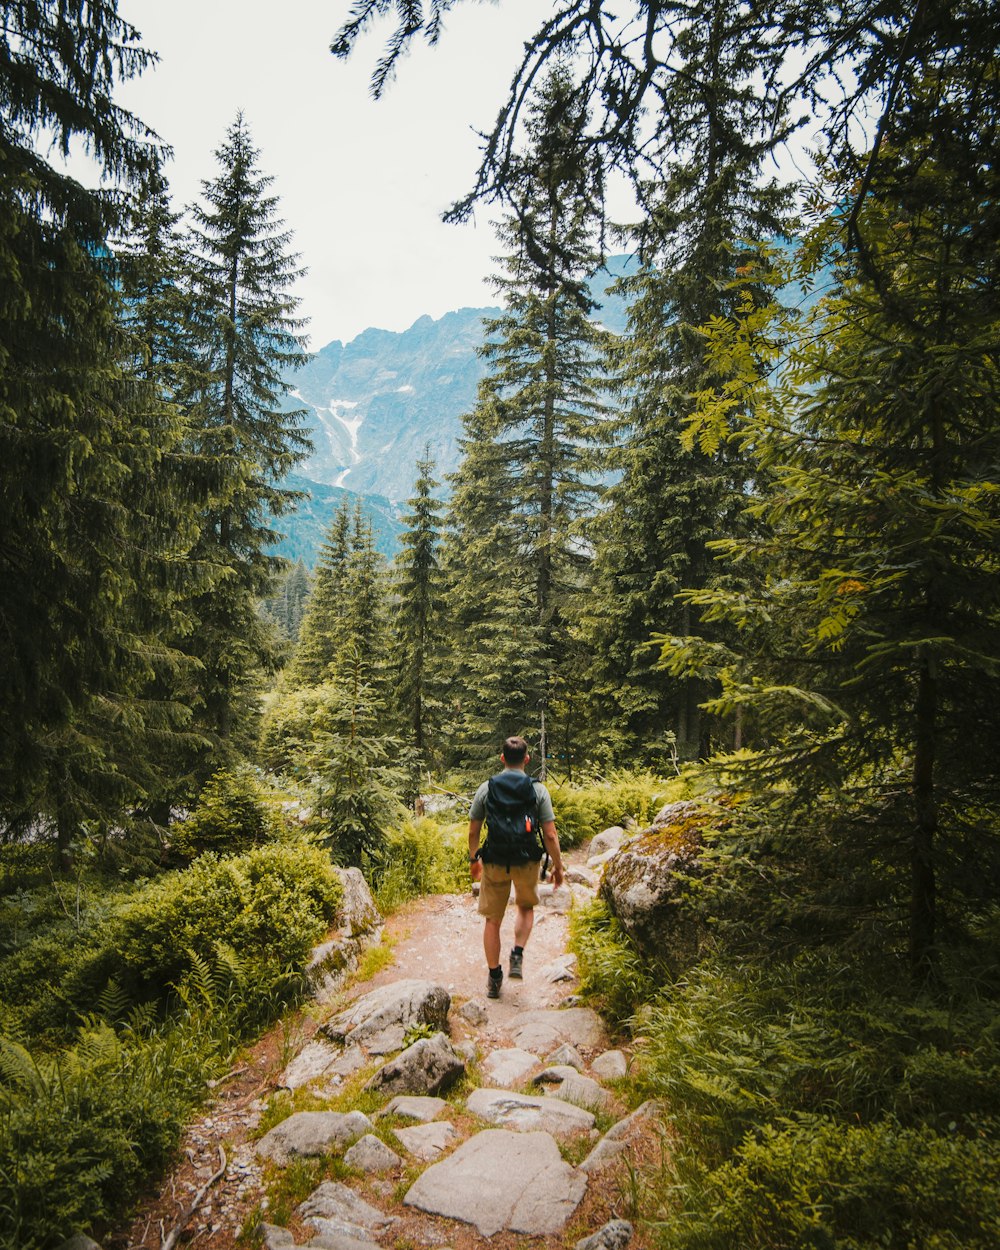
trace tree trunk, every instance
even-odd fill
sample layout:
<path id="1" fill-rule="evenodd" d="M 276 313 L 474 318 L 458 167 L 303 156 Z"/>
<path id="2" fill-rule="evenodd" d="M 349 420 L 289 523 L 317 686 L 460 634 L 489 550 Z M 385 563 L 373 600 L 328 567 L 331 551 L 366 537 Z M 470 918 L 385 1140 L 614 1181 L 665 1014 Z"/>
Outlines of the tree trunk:
<path id="1" fill-rule="evenodd" d="M 931 658 L 923 656 L 920 667 L 915 707 L 916 721 L 913 775 L 914 811 L 915 821 L 911 845 L 910 866 L 911 882 L 909 948 L 911 971 L 915 980 L 924 981 L 932 968 L 936 920 L 936 886 L 934 864 L 934 843 L 938 825 L 935 789 L 936 721 L 938 693 Z"/>

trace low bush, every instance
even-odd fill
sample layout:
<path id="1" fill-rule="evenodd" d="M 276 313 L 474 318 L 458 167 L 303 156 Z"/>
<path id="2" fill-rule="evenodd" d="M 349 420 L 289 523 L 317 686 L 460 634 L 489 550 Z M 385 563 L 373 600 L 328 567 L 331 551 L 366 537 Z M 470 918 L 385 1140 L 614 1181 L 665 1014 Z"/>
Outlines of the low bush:
<path id="1" fill-rule="evenodd" d="M 641 826 L 649 824 L 663 803 L 687 796 L 687 783 L 678 778 L 668 782 L 650 773 L 625 771 L 612 774 L 605 778 L 580 784 L 551 780 L 547 783 L 551 793 L 561 844 L 565 849 L 580 845 L 608 827 L 633 822 Z"/>
<path id="2" fill-rule="evenodd" d="M 432 818 L 408 819 L 388 832 L 383 846 L 371 855 L 366 866 L 378 905 L 383 914 L 388 914 L 410 899 L 431 893 L 457 893 L 469 889 L 467 824 L 446 824 Z"/>
<path id="3" fill-rule="evenodd" d="M 656 990 L 655 970 L 642 958 L 602 899 L 598 897 L 590 903 L 573 909 L 570 915 L 570 948 L 577 956 L 580 993 L 616 1027 L 625 1027 L 639 1007 L 650 999 Z"/>

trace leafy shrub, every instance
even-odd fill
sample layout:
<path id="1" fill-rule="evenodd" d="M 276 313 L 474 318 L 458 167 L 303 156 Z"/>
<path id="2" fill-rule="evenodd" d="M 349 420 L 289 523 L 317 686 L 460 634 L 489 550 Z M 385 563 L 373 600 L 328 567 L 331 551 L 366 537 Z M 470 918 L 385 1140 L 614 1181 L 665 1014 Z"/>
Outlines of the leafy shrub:
<path id="1" fill-rule="evenodd" d="M 384 845 L 370 857 L 368 867 L 377 903 L 383 914 L 388 914 L 410 899 L 426 894 L 462 892 L 467 889 L 469 880 L 466 825 L 444 825 L 432 818 L 423 817 L 415 820 L 408 819 L 388 832 Z"/>
<path id="2" fill-rule="evenodd" d="M 713 1172 L 699 1186 L 681 1189 L 688 1200 L 683 1209 L 664 1224 L 660 1244 L 673 1250 L 783 1250 L 787 1247 L 816 1247 L 825 1250 L 906 1250 L 918 1246 L 944 1250 L 988 1250 L 1000 1243 L 1000 1139 L 996 1134 L 972 1138 L 925 1128 L 902 1128 L 892 1121 L 863 1126 L 813 1121 L 784 1127 L 769 1126 L 744 1141 L 734 1159 Z"/>
<path id="3" fill-rule="evenodd" d="M 264 787 L 249 767 L 230 770 L 219 770 L 206 784 L 191 815 L 173 826 L 171 831 L 173 847 L 189 859 L 209 850 L 225 854 L 236 854 L 274 838 L 277 832 L 277 820 L 266 805 Z"/>
<path id="4" fill-rule="evenodd" d="M 598 898 L 585 906 L 574 908 L 570 916 L 570 947 L 577 956 L 580 992 L 593 1003 L 612 1024 L 619 1027 L 626 1025 L 639 1007 L 651 998 L 656 988 L 654 972 L 640 955 L 602 899 Z"/>
<path id="5" fill-rule="evenodd" d="M 163 1164 L 176 1144 L 188 1112 L 204 1091 L 205 1067 L 216 1054 L 197 1029 L 172 1027 L 144 1038 L 128 1029 L 120 1035 L 103 1023 L 91 1022 L 74 1046 L 58 1056 L 33 1054 L 12 1040 L 0 1037 L 0 1245 L 32 1250 L 59 1245 L 70 1234 L 121 1215 L 139 1191 L 149 1171 Z"/>
<path id="6" fill-rule="evenodd" d="M 577 786 L 564 781 L 549 781 L 561 844 L 566 849 L 581 844 L 608 827 L 633 821 L 640 825 L 647 825 L 665 802 L 686 795 L 686 783 L 678 779 L 668 782 L 650 773 L 617 772 L 604 779 Z"/>

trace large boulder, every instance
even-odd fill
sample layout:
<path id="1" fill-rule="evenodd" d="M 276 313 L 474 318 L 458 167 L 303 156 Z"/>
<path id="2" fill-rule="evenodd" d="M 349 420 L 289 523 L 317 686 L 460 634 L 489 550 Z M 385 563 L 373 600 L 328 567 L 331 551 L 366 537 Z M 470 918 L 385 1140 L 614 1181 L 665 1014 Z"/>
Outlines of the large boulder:
<path id="1" fill-rule="evenodd" d="M 643 956 L 666 966 L 674 975 L 695 961 L 704 935 L 700 920 L 684 900 L 684 882 L 698 873 L 701 835 L 711 818 L 710 813 L 698 803 L 687 801 L 672 804 L 656 815 L 659 822 L 619 849 L 605 866 L 600 894 Z"/>
<path id="2" fill-rule="evenodd" d="M 440 1032 L 429 1038 L 420 1039 L 378 1070 L 367 1084 L 367 1088 L 391 1094 L 434 1095 L 454 1084 L 465 1072 L 465 1062 L 456 1052 L 445 1035 Z"/>
<path id="3" fill-rule="evenodd" d="M 381 927 L 383 920 L 365 879 L 359 868 L 353 867 L 345 868 L 337 866 L 334 870 L 339 878 L 343 889 L 343 897 L 340 910 L 340 919 L 347 936 L 356 937 L 372 933 Z"/>
<path id="4" fill-rule="evenodd" d="M 364 948 L 377 939 L 383 920 L 360 869 L 336 867 L 335 871 L 341 883 L 343 893 L 340 910 L 340 932 L 313 949 L 307 969 L 307 975 L 314 996 L 321 1001 L 329 1001 L 339 989 L 348 976 L 358 968 Z"/>
<path id="5" fill-rule="evenodd" d="M 443 986 L 419 979 L 405 979 L 379 987 L 358 999 L 346 1010 L 321 1027 L 319 1032 L 335 1041 L 362 1046 L 369 1050 L 382 1051 L 401 1048 L 406 1030 L 415 1024 L 427 1025 L 440 1030 L 446 1029 L 451 996 Z"/>

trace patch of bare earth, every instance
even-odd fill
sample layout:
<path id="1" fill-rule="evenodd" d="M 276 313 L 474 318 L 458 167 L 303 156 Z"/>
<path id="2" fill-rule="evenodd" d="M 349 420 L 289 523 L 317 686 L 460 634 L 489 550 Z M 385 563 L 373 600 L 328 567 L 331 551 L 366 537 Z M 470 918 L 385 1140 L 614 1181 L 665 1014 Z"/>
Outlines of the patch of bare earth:
<path id="1" fill-rule="evenodd" d="M 144 1202 L 131 1225 L 103 1239 L 106 1250 L 161 1250 L 168 1235 L 184 1223 L 173 1244 L 207 1250 L 230 1250 L 255 1243 L 239 1235 L 265 1197 L 263 1171 L 254 1153 L 255 1129 L 288 1061 L 309 1041 L 322 1019 L 371 988 L 404 978 L 423 978 L 446 986 L 456 1006 L 471 998 L 485 1000 L 486 966 L 482 948 L 482 924 L 472 892 L 462 895 L 429 896 L 410 902 L 386 921 L 386 940 L 392 944 L 393 961 L 369 981 L 351 983 L 347 993 L 320 1013 L 308 1007 L 276 1026 L 242 1057 L 239 1066 L 216 1086 L 205 1112 L 189 1126 L 174 1166 L 157 1191 Z M 458 1250 L 514 1250 L 527 1244 L 540 1250 L 569 1247 L 614 1217 L 635 1220 L 639 1167 L 657 1164 L 663 1145 L 654 1120 L 647 1122 L 627 1152 L 606 1169 L 590 1178 L 584 1199 L 560 1235 L 530 1238 L 505 1231 L 483 1239 L 471 1225 L 425 1215 L 403 1205 L 402 1196 L 422 1166 L 407 1163 L 379 1177 L 352 1176 L 350 1186 L 397 1221 L 376 1239 L 388 1250 L 438 1246 Z M 522 982 L 505 980 L 500 1000 L 489 1002 L 487 1023 L 475 1029 L 452 1012 L 452 1040 L 475 1039 L 482 1059 L 493 1049 L 514 1045 L 509 1032 L 513 1018 L 522 1011 L 558 1006 L 574 989 L 574 982 L 547 980 L 540 971 L 567 952 L 567 916 L 543 898 L 526 952 Z M 449 1117 L 463 1140 L 474 1130 L 469 1115 L 457 1105 Z M 565 1145 L 570 1162 L 580 1162 L 598 1135 L 594 1129 L 588 1139 Z M 193 1200 L 219 1170 L 222 1148 L 227 1166 L 221 1178 L 210 1185 L 197 1209 L 184 1221 Z M 513 931 L 513 907 L 504 922 L 505 965 Z M 644 1250 L 649 1244 L 639 1224 L 629 1250 Z M 293 1220 L 288 1223 L 300 1242 L 308 1239 L 309 1231 Z M 503 1177 L 483 1177 L 483 1186 L 503 1185 Z M 601 1048 L 580 1049 L 585 1062 L 593 1058 Z M 570 865 L 585 858 L 579 851 L 565 857 Z"/>

